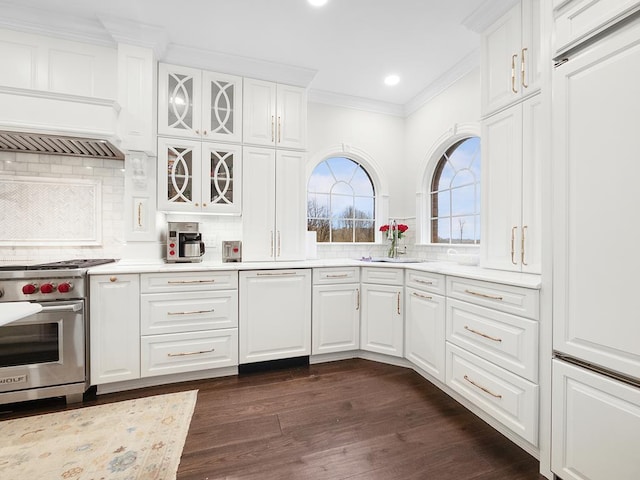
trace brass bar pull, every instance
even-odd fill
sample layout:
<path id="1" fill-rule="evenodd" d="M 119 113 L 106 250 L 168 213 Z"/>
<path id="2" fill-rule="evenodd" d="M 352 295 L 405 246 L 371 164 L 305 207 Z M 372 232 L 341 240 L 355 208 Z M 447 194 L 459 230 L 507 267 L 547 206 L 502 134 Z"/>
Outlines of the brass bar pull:
<path id="1" fill-rule="evenodd" d="M 528 265 L 526 261 L 525 260 L 525 239 L 526 233 L 528 226 L 526 226 L 526 225 L 522 227 L 521 246 L 521 261 L 522 265 L 526 266 Z"/>
<path id="2" fill-rule="evenodd" d="M 274 142 L 275 142 L 275 117 L 272 115 L 271 129 L 272 137 L 271 141 Z"/>
<path id="3" fill-rule="evenodd" d="M 512 92 L 517 94 L 519 92 L 516 88 L 516 60 L 518 56 L 519 55 L 515 54 L 513 56 L 512 54 L 511 71 L 511 84 Z"/>
<path id="4" fill-rule="evenodd" d="M 399 316 L 401 314 L 400 305 L 401 298 L 401 294 L 402 293 L 398 292 L 397 297 L 397 312 Z"/>
<path id="5" fill-rule="evenodd" d="M 198 280 L 178 281 L 168 281 L 167 284 L 200 284 L 215 283 L 216 281 L 215 279 L 211 279 L 209 280 Z"/>
<path id="6" fill-rule="evenodd" d="M 278 116 L 278 143 L 281 143 L 281 133 L 282 129 L 281 118 L 282 117 Z"/>
<path id="7" fill-rule="evenodd" d="M 296 275 L 296 272 L 259 272 L 258 271 L 257 276 L 289 276 Z"/>
<path id="8" fill-rule="evenodd" d="M 138 202 L 137 217 L 137 219 L 138 227 L 142 227 L 142 202 Z"/>
<path id="9" fill-rule="evenodd" d="M 356 295 L 357 293 L 356 302 L 356 310 L 360 310 L 360 288 L 356 289 Z"/>
<path id="10" fill-rule="evenodd" d="M 427 281 L 419 279 L 416 279 L 415 282 L 427 285 L 433 285 L 433 282 L 431 281 Z"/>
<path id="11" fill-rule="evenodd" d="M 195 314 L 210 313 L 214 312 L 214 308 L 209 310 L 187 311 L 183 312 L 169 312 L 166 314 L 171 315 L 190 315 Z"/>
<path id="12" fill-rule="evenodd" d="M 502 338 L 493 337 L 473 329 L 466 325 L 465 324 L 464 329 L 472 333 L 497 342 L 502 342 Z"/>
<path id="13" fill-rule="evenodd" d="M 466 289 L 465 292 L 466 293 L 473 295 L 478 296 L 489 299 L 502 301 L 504 297 L 499 296 L 495 296 L 481 293 L 472 291 L 473 290 Z"/>
<path id="14" fill-rule="evenodd" d="M 215 350 L 213 347 L 212 349 L 200 351 L 187 352 L 173 353 L 168 353 L 167 356 L 170 357 L 175 357 L 186 356 L 195 355 L 214 352 Z"/>
<path id="15" fill-rule="evenodd" d="M 348 274 L 330 274 L 326 275 L 326 278 L 347 278 L 348 276 Z"/>
<path id="16" fill-rule="evenodd" d="M 517 263 L 514 258 L 515 254 L 515 233 L 517 229 L 517 226 L 513 226 L 511 232 L 511 260 L 512 264 L 516 265 Z"/>
<path id="17" fill-rule="evenodd" d="M 415 292 L 412 292 L 412 295 L 421 298 L 430 300 L 434 297 L 425 295 Z"/>
<path id="18" fill-rule="evenodd" d="M 521 83 L 524 88 L 528 88 L 529 84 L 526 82 L 526 72 L 525 53 L 529 50 L 526 47 L 522 49 L 521 54 Z"/>
<path id="19" fill-rule="evenodd" d="M 274 243 L 274 232 L 272 231 L 270 231 L 271 246 L 270 249 L 270 256 L 273 257 L 275 256 Z"/>
<path id="20" fill-rule="evenodd" d="M 280 257 L 281 255 L 281 237 L 279 229 L 277 232 L 277 256 Z"/>
<path id="21" fill-rule="evenodd" d="M 497 398 L 501 399 L 502 395 L 494 393 L 487 388 L 480 385 L 476 383 L 472 380 L 466 375 L 464 375 L 464 379 L 471 384 L 477 388 L 494 397 Z"/>

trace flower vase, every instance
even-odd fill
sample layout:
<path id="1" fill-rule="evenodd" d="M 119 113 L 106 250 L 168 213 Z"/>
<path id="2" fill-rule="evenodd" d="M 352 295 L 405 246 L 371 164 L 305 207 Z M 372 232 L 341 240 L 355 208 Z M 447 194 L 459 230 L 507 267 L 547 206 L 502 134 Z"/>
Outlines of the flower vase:
<path id="1" fill-rule="evenodd" d="M 391 258 L 397 258 L 398 254 L 397 245 L 397 238 L 393 237 L 392 236 L 390 247 L 388 251 L 388 257 Z"/>

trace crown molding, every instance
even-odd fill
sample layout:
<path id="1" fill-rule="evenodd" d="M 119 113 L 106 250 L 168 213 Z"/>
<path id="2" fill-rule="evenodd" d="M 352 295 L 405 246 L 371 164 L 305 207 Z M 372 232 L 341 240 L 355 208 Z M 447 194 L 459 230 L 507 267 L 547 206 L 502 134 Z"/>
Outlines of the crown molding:
<path id="1" fill-rule="evenodd" d="M 471 31 L 480 34 L 484 31 L 500 17 L 521 0 L 487 0 L 468 16 L 462 20 L 461 24 Z"/>
<path id="2" fill-rule="evenodd" d="M 106 17 L 99 17 L 100 23 L 108 33 L 115 43 L 127 44 L 152 49 L 157 59 L 163 56 L 169 43 L 169 35 L 165 29 L 153 25 L 143 24 L 130 20 L 114 17 Z"/>
<path id="3" fill-rule="evenodd" d="M 315 77 L 317 70 L 261 60 L 253 58 L 227 54 L 219 52 L 174 44 L 170 44 L 162 60 L 163 62 L 170 63 L 208 70 L 224 72 L 229 74 L 303 87 L 307 87 Z"/>
<path id="4" fill-rule="evenodd" d="M 404 108 L 402 105 L 385 102 L 359 97 L 318 90 L 310 90 L 308 96 L 308 101 L 312 103 L 317 103 L 378 113 L 397 116 L 404 117 Z"/>
<path id="5" fill-rule="evenodd" d="M 480 53 L 479 49 L 475 49 L 442 75 L 435 80 L 417 95 L 404 105 L 404 116 L 409 116 L 427 103 L 432 99 L 443 92 L 461 78 L 480 66 Z"/>

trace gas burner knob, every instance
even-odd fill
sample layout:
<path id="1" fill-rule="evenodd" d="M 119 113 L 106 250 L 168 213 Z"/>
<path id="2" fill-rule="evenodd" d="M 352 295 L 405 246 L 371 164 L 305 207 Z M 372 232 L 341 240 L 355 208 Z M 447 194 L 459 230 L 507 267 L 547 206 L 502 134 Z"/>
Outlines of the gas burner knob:
<path id="1" fill-rule="evenodd" d="M 36 284 L 27 284 L 22 287 L 22 293 L 26 295 L 35 294 L 38 290 L 38 285 Z"/>
<path id="2" fill-rule="evenodd" d="M 73 288 L 73 284 L 70 282 L 61 282 L 57 287 L 58 292 L 62 293 L 66 293 L 70 292 Z"/>
<path id="3" fill-rule="evenodd" d="M 40 288 L 41 293 L 46 294 L 48 294 L 54 292 L 55 288 L 54 284 L 50 283 L 45 283 L 41 285 Z"/>

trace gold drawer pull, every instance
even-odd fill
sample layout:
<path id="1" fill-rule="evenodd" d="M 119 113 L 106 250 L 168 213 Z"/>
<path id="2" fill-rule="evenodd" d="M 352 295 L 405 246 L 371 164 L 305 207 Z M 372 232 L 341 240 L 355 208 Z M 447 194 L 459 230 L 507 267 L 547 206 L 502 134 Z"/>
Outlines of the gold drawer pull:
<path id="1" fill-rule="evenodd" d="M 497 398 L 501 399 L 503 395 L 493 393 L 487 388 L 477 384 L 466 375 L 464 375 L 464 379 L 471 384 L 477 388 L 494 397 Z"/>
<path id="2" fill-rule="evenodd" d="M 272 272 L 274 273 L 268 272 L 261 272 L 257 273 L 257 276 L 294 276 L 298 274 L 295 272 Z"/>
<path id="3" fill-rule="evenodd" d="M 475 330 L 466 325 L 465 324 L 464 329 L 470 332 L 488 339 L 498 342 L 502 342 L 502 338 L 493 337 L 481 332 Z"/>
<path id="4" fill-rule="evenodd" d="M 489 299 L 502 301 L 504 297 L 499 296 L 495 296 L 481 293 L 472 291 L 473 290 L 465 289 L 465 293 Z"/>
<path id="5" fill-rule="evenodd" d="M 420 298 L 427 299 L 431 300 L 433 297 L 431 296 L 423 295 L 416 292 L 412 292 L 412 295 Z"/>
<path id="6" fill-rule="evenodd" d="M 216 282 L 215 278 L 210 280 L 203 280 L 173 281 L 169 281 L 166 283 L 171 284 L 199 284 L 210 283 L 214 283 Z"/>
<path id="7" fill-rule="evenodd" d="M 186 356 L 195 355 L 214 352 L 216 350 L 213 348 L 209 350 L 207 350 L 190 352 L 170 353 L 167 354 L 168 357 L 175 357 Z"/>
<path id="8" fill-rule="evenodd" d="M 428 281 L 417 279 L 416 278 L 415 282 L 427 285 L 433 285 L 433 281 Z"/>
<path id="9" fill-rule="evenodd" d="M 214 308 L 209 310 L 190 311 L 184 312 L 169 312 L 166 314 L 171 315 L 188 315 L 195 314 L 210 313 L 214 312 Z"/>
<path id="10" fill-rule="evenodd" d="M 332 275 L 327 273 L 326 278 L 347 278 L 348 276 L 348 274 L 336 274 Z"/>

